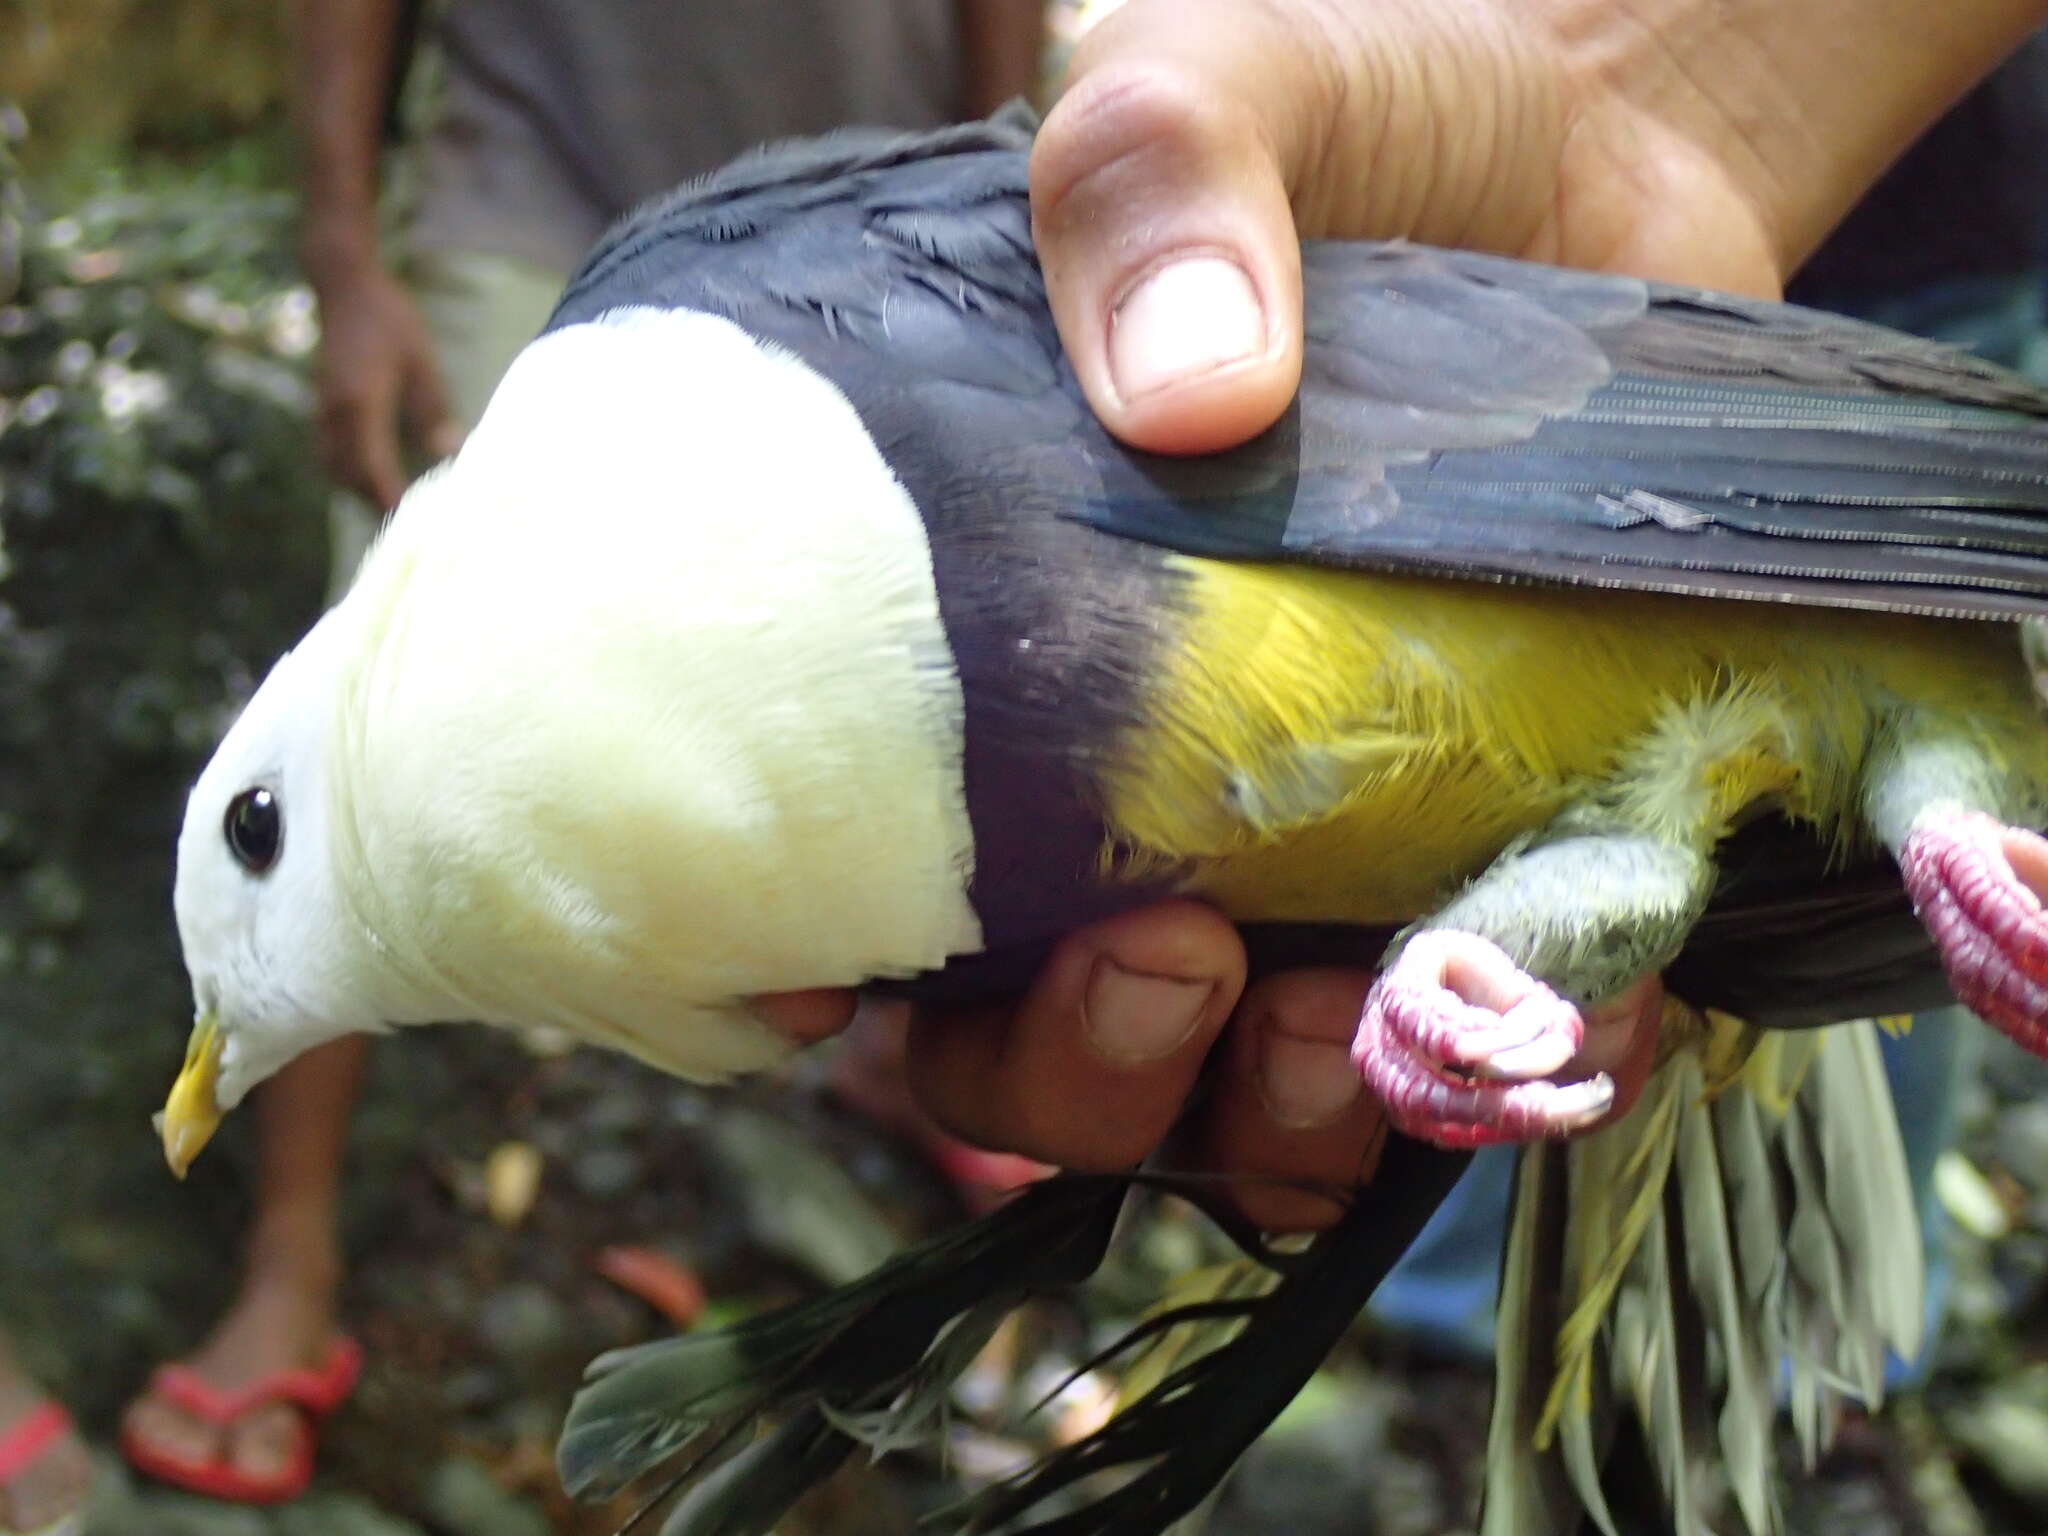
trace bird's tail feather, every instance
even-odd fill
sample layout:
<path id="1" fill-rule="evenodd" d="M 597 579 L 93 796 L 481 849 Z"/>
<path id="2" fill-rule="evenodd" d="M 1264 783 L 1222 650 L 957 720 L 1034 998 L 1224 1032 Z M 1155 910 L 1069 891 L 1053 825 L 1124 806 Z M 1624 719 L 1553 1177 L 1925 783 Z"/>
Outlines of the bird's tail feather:
<path id="1" fill-rule="evenodd" d="M 1764 1037 L 1722 1014 L 1701 1015 L 1674 1001 L 1664 1023 L 1671 1049 L 1629 1117 L 1596 1135 L 1524 1151 L 1503 1272 L 1496 1399 L 1489 1444 L 1483 1536 L 1538 1536 L 1575 1531 L 1581 1514 L 1610 1536 L 1619 1529 L 1601 1486 L 1622 1414 L 1638 1425 L 1674 1533 L 1704 1532 L 1724 1490 L 1751 1536 L 1776 1536 L 1784 1528 L 1774 1473 L 1772 1428 L 1782 1388 L 1809 1460 L 1829 1442 L 1846 1399 L 1875 1405 L 1882 1397 L 1887 1350 L 1917 1352 L 1923 1316 L 1918 1224 L 1891 1099 L 1870 1022 Z"/>
<path id="2" fill-rule="evenodd" d="M 663 1526 L 664 1536 L 759 1536 L 858 1445 L 893 1450 L 941 1430 L 952 1386 L 1004 1314 L 1034 1293 L 1076 1284 L 1099 1266 L 1127 1192 L 1137 1185 L 1165 1188 L 1201 1207 L 1278 1279 L 1268 1286 L 1242 1283 L 1150 1316 L 1109 1352 L 1188 1328 L 1201 1345 L 1152 1356 L 1151 1386 L 1100 1429 L 934 1518 L 963 1534 L 1005 1529 L 1023 1536 L 1149 1536 L 1196 1508 L 1314 1371 L 1462 1173 L 1469 1157 L 1393 1137 L 1374 1183 L 1357 1192 L 1339 1223 L 1299 1253 L 1272 1250 L 1224 1209 L 1215 1182 L 1157 1174 L 1054 1178 L 1027 1190 L 990 1216 L 903 1252 L 863 1279 L 814 1300 L 713 1333 L 687 1336 L 602 1357 L 572 1407 L 557 1456 L 565 1485 L 574 1493 L 614 1493 L 689 1449 L 695 1454 L 676 1481 L 692 1478 L 766 1420 L 781 1421 L 694 1485 Z M 1104 1471 L 1125 1479 L 1075 1508 L 1066 1491 Z"/>
<path id="3" fill-rule="evenodd" d="M 1128 1180 L 1069 1176 L 1032 1187 L 993 1215 L 905 1251 L 861 1279 L 817 1298 L 718 1331 L 688 1335 L 613 1353 L 596 1360 L 568 1415 L 557 1454 L 564 1485 L 574 1494 L 609 1495 L 650 1472 L 706 1433 L 720 1445 L 765 1417 L 800 1411 L 817 1413 L 823 1428 L 852 1446 L 863 1429 L 883 1433 L 877 1414 L 894 1404 L 912 1418 L 929 1414 L 931 1401 L 973 1357 L 970 1335 L 1035 1291 L 1073 1284 L 1098 1266 L 1129 1185 Z"/>

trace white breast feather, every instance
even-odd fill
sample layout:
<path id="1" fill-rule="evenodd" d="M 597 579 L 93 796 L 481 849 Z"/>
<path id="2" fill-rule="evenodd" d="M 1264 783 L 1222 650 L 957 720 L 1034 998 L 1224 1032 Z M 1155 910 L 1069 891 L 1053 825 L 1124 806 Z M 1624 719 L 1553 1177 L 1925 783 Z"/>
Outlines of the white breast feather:
<path id="1" fill-rule="evenodd" d="M 349 897 L 411 977 L 486 1022 L 556 1024 L 697 1077 L 759 1066 L 780 1048 L 732 1004 L 746 995 L 914 972 L 980 945 L 967 890 L 973 855 L 961 776 L 963 712 L 920 517 L 843 396 L 807 367 L 712 316 L 635 309 L 543 337 L 518 359 L 456 462 L 409 497 L 347 602 L 390 605 L 342 711 L 350 802 L 335 817 L 357 840 Z"/>

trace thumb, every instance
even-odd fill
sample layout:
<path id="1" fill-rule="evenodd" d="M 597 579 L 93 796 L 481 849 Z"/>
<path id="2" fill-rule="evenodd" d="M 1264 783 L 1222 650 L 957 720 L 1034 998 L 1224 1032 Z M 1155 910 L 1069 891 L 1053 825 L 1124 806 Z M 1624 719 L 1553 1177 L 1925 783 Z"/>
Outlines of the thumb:
<path id="1" fill-rule="evenodd" d="M 423 349 L 411 357 L 405 380 L 405 411 L 411 436 L 417 448 L 435 462 L 451 457 L 460 448 L 465 432 L 453 409 L 441 372 L 431 352 Z"/>
<path id="2" fill-rule="evenodd" d="M 1069 72 L 1067 91 L 1048 114 L 1034 146 L 1030 175 L 1034 234 L 1060 336 L 1081 384 L 1105 427 L 1133 446 L 1162 453 L 1199 453 L 1233 446 L 1270 426 L 1287 406 L 1299 382 L 1302 348 L 1300 259 L 1288 188 L 1327 119 L 1333 70 L 1302 30 L 1281 25 L 1273 8 L 1220 0 L 1132 0 L 1083 38 Z"/>

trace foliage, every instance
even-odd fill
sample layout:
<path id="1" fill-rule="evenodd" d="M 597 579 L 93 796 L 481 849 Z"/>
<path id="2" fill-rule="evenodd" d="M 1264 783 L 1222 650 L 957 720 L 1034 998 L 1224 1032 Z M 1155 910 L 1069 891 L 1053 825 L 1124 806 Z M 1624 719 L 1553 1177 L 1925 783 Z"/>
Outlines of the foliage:
<path id="1" fill-rule="evenodd" d="M 284 254 L 289 197 L 205 173 L 161 185 L 136 185 L 107 174 L 97 190 L 57 216 L 20 213 L 18 292 L 0 314 L 0 464 L 9 485 L 0 528 L 95 510 L 157 511 L 180 522 L 192 537 L 235 524 L 239 506 L 260 496 L 268 521 L 280 491 L 310 505 L 317 493 L 303 453 L 310 396 L 302 366 L 316 339 L 312 296 L 294 278 Z"/>
<path id="2" fill-rule="evenodd" d="M 0 1231 L 35 1237 L 0 1250 L 0 1309 L 27 1337 L 65 1338 L 66 1360 L 38 1359 L 63 1382 L 72 1372 L 118 1385 L 117 1351 L 165 1346 L 172 1321 L 158 1309 L 186 1287 L 223 1295 L 235 1221 L 228 1190 L 169 1203 L 146 1123 L 191 1011 L 169 917 L 170 854 L 185 786 L 253 677 L 316 612 L 324 559 L 324 494 L 308 448 L 306 363 L 315 339 L 312 304 L 289 265 L 289 199 L 235 167 L 93 176 L 89 191 L 56 207 L 14 172 L 20 119 L 8 118 L 0 169 L 0 541 L 9 569 L 0 591 L 0 929 L 0 1123 L 9 1177 L 0 1183 Z M 91 1276 L 118 1277 L 93 1330 L 64 1327 L 65 1305 Z M 177 1273 L 181 1247 L 210 1226 L 220 1238 L 205 1272 Z"/>
<path id="3" fill-rule="evenodd" d="M 38 127 L 37 137 L 28 147 L 28 163 L 39 177 L 76 158 L 146 152 L 211 155 L 225 142 L 273 133 L 282 122 L 288 77 L 287 8 L 270 0 L 201 0 L 197 3 L 163 4 L 156 0 L 0 0 L 0 99 L 18 101 Z"/>

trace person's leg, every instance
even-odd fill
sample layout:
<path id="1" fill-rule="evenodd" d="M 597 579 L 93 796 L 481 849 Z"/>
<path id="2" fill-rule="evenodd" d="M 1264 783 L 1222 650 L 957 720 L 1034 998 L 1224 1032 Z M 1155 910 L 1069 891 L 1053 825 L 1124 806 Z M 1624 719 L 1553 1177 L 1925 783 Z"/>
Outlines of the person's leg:
<path id="1" fill-rule="evenodd" d="M 185 1363 L 207 1385 L 229 1394 L 289 1370 L 322 1364 L 336 1334 L 336 1299 L 343 1268 L 337 1232 L 340 1178 L 353 1104 L 369 1045 L 365 1036 L 334 1041 L 291 1064 L 257 1094 L 258 1148 L 254 1211 L 238 1293 L 207 1339 Z M 127 1411 L 123 1432 L 182 1464 L 227 1463 L 250 1478 L 270 1482 L 286 1473 L 302 1434 L 298 1409 L 280 1403 L 257 1407 L 226 1425 L 208 1423 L 151 1386 Z"/>
<path id="2" fill-rule="evenodd" d="M 200 1349 L 184 1363 L 209 1387 L 230 1393 L 292 1369 L 323 1364 L 336 1336 L 336 1298 L 344 1268 L 337 1235 L 340 1182 L 350 1120 L 368 1048 L 367 1039 L 355 1036 L 322 1047 L 289 1066 L 258 1092 L 257 1188 L 242 1280 L 237 1296 Z M 474 421 L 511 357 L 544 324 L 564 275 L 493 257 L 448 255 L 421 261 L 415 274 L 416 292 L 437 346 L 452 404 L 465 421 Z M 303 1434 L 299 1409 L 279 1403 L 252 1409 L 222 1426 L 183 1407 L 156 1382 L 130 1406 L 123 1438 L 142 1442 L 158 1454 L 152 1460 L 199 1466 L 224 1463 L 251 1480 L 273 1482 L 288 1468 Z M 339 598 L 377 527 L 377 514 L 356 498 L 337 496 L 329 518 L 333 561 L 329 601 Z"/>
<path id="3" fill-rule="evenodd" d="M 84 1443 L 14 1356 L 4 1335 L 0 1335 L 0 1533 L 41 1532 L 82 1511 L 91 1488 L 91 1463 Z"/>

